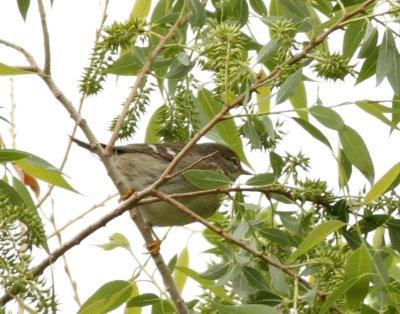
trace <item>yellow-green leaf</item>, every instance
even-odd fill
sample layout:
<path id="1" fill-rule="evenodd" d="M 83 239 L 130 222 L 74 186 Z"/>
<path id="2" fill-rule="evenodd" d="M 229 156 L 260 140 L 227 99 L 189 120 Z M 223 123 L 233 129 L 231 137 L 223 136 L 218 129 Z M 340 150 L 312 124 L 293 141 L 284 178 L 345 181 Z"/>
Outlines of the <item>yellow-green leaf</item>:
<path id="1" fill-rule="evenodd" d="M 208 289 L 214 293 L 217 297 L 229 303 L 233 303 L 231 297 L 227 295 L 223 288 L 219 286 L 217 286 L 215 281 L 202 278 L 197 272 L 189 268 L 180 266 L 176 266 L 174 270 L 184 273 L 189 277 L 197 282 L 202 286 L 207 289 Z"/>
<path id="2" fill-rule="evenodd" d="M 299 117 L 300 118 L 304 120 L 308 120 L 307 101 L 307 95 L 304 82 L 301 81 L 297 86 L 294 91 L 293 95 L 289 97 L 289 101 L 290 101 L 294 109 L 296 109 L 296 112 Z"/>
<path id="3" fill-rule="evenodd" d="M 187 280 L 187 274 L 177 271 L 178 272 L 174 272 L 173 277 L 177 288 L 180 293 L 182 292 L 184 287 Z M 184 267 L 189 267 L 189 252 L 186 246 L 178 256 L 175 266 L 175 267 L 179 266 Z"/>
<path id="4" fill-rule="evenodd" d="M 383 113 L 385 109 L 386 108 L 377 103 L 366 101 L 356 101 L 355 104 L 360 108 L 371 115 L 384 123 L 394 129 L 398 129 L 389 119 L 385 117 Z"/>
<path id="5" fill-rule="evenodd" d="M 131 18 L 145 18 L 148 16 L 150 9 L 152 0 L 136 0 L 131 12 Z"/>
<path id="6" fill-rule="evenodd" d="M 258 106 L 258 112 L 261 113 L 269 113 L 270 109 L 270 87 L 267 85 L 263 85 L 259 87 L 258 87 L 256 91 L 257 102 Z"/>
<path id="7" fill-rule="evenodd" d="M 115 280 L 105 284 L 101 287 L 83 304 L 78 313 L 79 314 L 106 313 L 111 311 L 117 308 L 128 300 L 131 296 L 133 288 L 131 283 L 127 281 L 119 280 Z"/>
<path id="8" fill-rule="evenodd" d="M 19 68 L 10 66 L 2 63 L 0 63 L 0 76 L 5 75 L 19 75 L 30 74 L 34 74 L 34 72 L 27 71 Z"/>
<path id="9" fill-rule="evenodd" d="M 293 261 L 294 260 L 314 247 L 323 241 L 324 241 L 327 236 L 331 233 L 337 230 L 342 227 L 345 223 L 341 221 L 337 220 L 331 220 L 323 223 L 315 227 L 306 237 L 299 246 L 297 250 L 290 255 L 289 259 Z"/>
<path id="10" fill-rule="evenodd" d="M 373 267 L 371 259 L 368 250 L 365 246 L 361 246 L 361 247 L 351 253 L 346 264 L 345 270 L 344 281 L 346 281 L 352 278 L 361 278 L 351 287 L 347 291 L 345 295 L 347 303 L 350 309 L 355 311 L 363 300 L 364 300 L 368 293 L 369 288 L 370 276 L 361 277 L 365 274 L 369 274 L 373 271 Z"/>
<path id="11" fill-rule="evenodd" d="M 237 154 L 241 161 L 249 165 L 249 163 L 244 153 L 243 149 L 243 145 L 241 139 L 239 135 L 238 130 L 233 119 L 228 119 L 218 123 L 215 127 L 219 135 L 223 142 Z M 198 92 L 198 97 L 200 108 L 203 114 L 210 120 L 215 117 L 223 107 L 222 103 L 216 99 L 210 91 L 204 88 L 203 88 Z"/>
<path id="12" fill-rule="evenodd" d="M 370 190 L 366 195 L 364 201 L 366 204 L 370 203 L 387 191 L 387 190 L 398 176 L 400 173 L 400 162 L 396 164 L 391 168 L 372 186 Z"/>
<path id="13" fill-rule="evenodd" d="M 146 129 L 145 139 L 145 143 L 150 144 L 156 144 L 160 142 L 160 138 L 157 133 L 157 132 L 159 125 L 159 121 L 158 117 L 160 112 L 162 111 L 162 107 L 159 107 L 153 114 L 151 117 Z"/>
<path id="14" fill-rule="evenodd" d="M 15 164 L 19 167 L 26 173 L 36 178 L 44 181 L 48 183 L 71 191 L 76 192 L 71 186 L 64 178 L 61 172 L 56 168 L 46 161 L 34 155 L 30 154 L 26 157 L 15 161 Z"/>

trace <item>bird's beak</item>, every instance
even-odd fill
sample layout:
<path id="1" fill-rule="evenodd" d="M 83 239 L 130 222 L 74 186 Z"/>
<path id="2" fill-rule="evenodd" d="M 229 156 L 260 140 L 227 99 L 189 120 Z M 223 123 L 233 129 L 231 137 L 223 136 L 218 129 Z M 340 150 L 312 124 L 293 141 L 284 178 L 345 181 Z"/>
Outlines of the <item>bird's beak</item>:
<path id="1" fill-rule="evenodd" d="M 252 175 L 254 174 L 242 168 L 241 169 L 241 174 L 246 175 Z"/>

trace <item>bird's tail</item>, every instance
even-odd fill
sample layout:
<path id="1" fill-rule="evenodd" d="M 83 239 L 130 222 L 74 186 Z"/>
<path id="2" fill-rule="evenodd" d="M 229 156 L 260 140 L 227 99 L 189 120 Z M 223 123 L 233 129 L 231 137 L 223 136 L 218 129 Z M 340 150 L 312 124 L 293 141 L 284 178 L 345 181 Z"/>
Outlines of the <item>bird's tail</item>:
<path id="1" fill-rule="evenodd" d="M 90 144 L 77 139 L 71 136 L 70 135 L 71 140 L 80 146 L 90 151 L 94 151 L 93 150 Z M 103 144 L 101 144 L 103 147 L 104 149 L 105 145 Z"/>

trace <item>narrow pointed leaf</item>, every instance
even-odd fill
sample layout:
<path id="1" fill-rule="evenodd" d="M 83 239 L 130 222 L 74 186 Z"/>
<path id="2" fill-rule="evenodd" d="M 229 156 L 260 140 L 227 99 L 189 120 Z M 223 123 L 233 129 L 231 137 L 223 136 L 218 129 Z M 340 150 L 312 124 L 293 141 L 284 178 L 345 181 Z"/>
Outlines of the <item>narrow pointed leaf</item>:
<path id="1" fill-rule="evenodd" d="M 302 82 L 302 72 L 303 71 L 299 70 L 298 71 L 289 76 L 284 82 L 281 86 L 279 90 L 277 95 L 276 104 L 279 104 L 283 102 L 293 95 L 298 87 Z"/>
<path id="2" fill-rule="evenodd" d="M 332 129 L 339 131 L 343 129 L 344 129 L 345 125 L 343 120 L 340 115 L 330 108 L 319 105 L 315 106 L 310 107 L 309 111 L 316 120 L 317 120 L 326 127 Z"/>
<path id="3" fill-rule="evenodd" d="M 342 227 L 345 223 L 341 221 L 337 220 L 331 220 L 322 223 L 314 228 L 306 237 L 300 245 L 297 250 L 290 255 L 289 259 L 293 261 L 294 260 L 314 247 L 320 243 L 325 240 L 328 235 Z"/>
<path id="4" fill-rule="evenodd" d="M 327 146 L 332 149 L 331 145 L 329 141 L 322 132 L 310 123 L 308 121 L 298 118 L 291 118 L 297 123 L 312 136 L 319 141 Z"/>
<path id="5" fill-rule="evenodd" d="M 346 126 L 343 130 L 339 131 L 339 135 L 341 144 L 344 152 L 349 161 L 372 183 L 374 180 L 374 166 L 367 147 L 364 142 L 362 138 L 355 130 L 348 126 Z"/>
<path id="6" fill-rule="evenodd" d="M 396 164 L 390 169 L 372 186 L 370 190 L 366 195 L 364 201 L 367 204 L 372 202 L 387 191 L 388 189 L 400 174 L 400 162 Z"/>
<path id="7" fill-rule="evenodd" d="M 229 186 L 233 182 L 226 176 L 218 172 L 207 170 L 192 169 L 184 172 L 183 175 L 187 180 L 195 186 L 201 189 L 212 189 L 220 187 L 224 187 Z"/>

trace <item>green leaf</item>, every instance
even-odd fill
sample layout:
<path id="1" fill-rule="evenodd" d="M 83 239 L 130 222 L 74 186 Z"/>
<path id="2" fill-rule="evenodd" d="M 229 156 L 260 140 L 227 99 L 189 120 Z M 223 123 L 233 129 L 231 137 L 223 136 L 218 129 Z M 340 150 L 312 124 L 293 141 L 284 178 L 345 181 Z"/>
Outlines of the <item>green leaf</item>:
<path id="1" fill-rule="evenodd" d="M 261 85 L 263 86 L 258 87 L 256 91 L 256 95 L 258 108 L 258 112 L 261 113 L 269 113 L 270 109 L 270 93 L 271 91 L 269 86 L 267 85 Z"/>
<path id="2" fill-rule="evenodd" d="M 260 230 L 261 235 L 269 240 L 282 247 L 291 247 L 295 246 L 296 242 L 293 239 L 288 232 L 281 230 L 277 228 L 273 228 L 269 227 L 271 228 L 264 228 Z"/>
<path id="3" fill-rule="evenodd" d="M 184 287 L 187 280 L 187 274 L 180 272 L 174 272 L 173 277 L 175 283 L 178 291 L 182 293 Z M 188 267 L 189 265 L 189 252 L 186 246 L 179 255 L 176 262 L 175 267 Z"/>
<path id="4" fill-rule="evenodd" d="M 160 137 L 159 137 L 157 132 L 159 128 L 159 115 L 161 111 L 162 113 L 162 107 L 158 107 L 155 111 L 151 117 L 146 128 L 145 141 L 145 143 L 150 144 L 155 144 L 160 143 Z"/>
<path id="5" fill-rule="evenodd" d="M 384 123 L 392 128 L 396 128 L 389 119 L 385 117 L 379 103 L 370 102 L 366 101 L 356 101 L 355 104 L 360 108 L 371 115 Z"/>
<path id="6" fill-rule="evenodd" d="M 226 293 L 222 287 L 216 286 L 216 283 L 212 280 L 205 279 L 201 277 L 198 273 L 193 270 L 189 268 L 177 266 L 176 270 L 184 273 L 197 282 L 203 287 L 210 290 L 211 291 L 218 297 L 223 300 L 229 303 L 232 303 L 232 299 Z"/>
<path id="7" fill-rule="evenodd" d="M 187 4 L 188 6 L 189 12 L 191 12 L 191 23 L 193 26 L 200 27 L 204 25 L 206 20 L 206 11 L 203 4 L 198 0 L 188 0 Z"/>
<path id="8" fill-rule="evenodd" d="M 368 56 L 365 60 L 361 68 L 357 78 L 356 80 L 356 84 L 358 84 L 374 75 L 376 71 L 377 61 L 379 50 L 378 48 L 375 48 Z"/>
<path id="9" fill-rule="evenodd" d="M 345 128 L 345 125 L 343 120 L 340 115 L 330 108 L 319 105 L 315 106 L 310 107 L 309 111 L 316 120 L 317 120 L 323 125 L 328 128 L 333 129 L 339 131 Z"/>
<path id="10" fill-rule="evenodd" d="M 146 18 L 148 15 L 150 11 L 151 5 L 152 0 L 135 0 L 135 3 L 132 9 L 131 14 L 131 18 Z"/>
<path id="11" fill-rule="evenodd" d="M 128 51 L 123 54 L 115 61 L 110 65 L 106 71 L 106 72 L 110 74 L 121 75 L 136 75 L 137 73 L 142 67 L 143 66 L 141 61 L 138 57 L 135 51 Z"/>
<path id="12" fill-rule="evenodd" d="M 129 308 L 125 307 L 124 312 L 124 314 L 140 314 L 142 313 L 142 309 L 141 308 L 137 308 L 133 307 Z M 136 282 L 134 280 L 132 283 L 131 281 L 132 287 L 133 289 L 129 300 L 130 300 L 138 295 L 139 295 L 139 290 Z M 126 304 L 127 304 L 130 302 L 128 301 Z"/>
<path id="13" fill-rule="evenodd" d="M 156 303 L 160 301 L 160 299 L 157 295 L 150 293 L 145 293 L 140 295 L 133 297 L 135 298 L 130 299 L 128 303 L 126 304 L 126 308 L 137 307 L 142 307 L 155 304 Z"/>
<path id="14" fill-rule="evenodd" d="M 32 74 L 36 74 L 33 72 L 27 71 L 19 68 L 6 65 L 7 64 L 0 63 L 0 76 L 7 75 L 17 75 Z"/>
<path id="15" fill-rule="evenodd" d="M 247 180 L 246 184 L 252 186 L 265 186 L 270 185 L 276 182 L 276 175 L 273 173 L 261 173 L 263 174 L 259 174 L 255 175 L 248 180 Z"/>
<path id="16" fill-rule="evenodd" d="M 113 310 L 117 308 L 128 300 L 131 295 L 133 288 L 131 283 L 127 281 L 120 280 L 116 280 L 107 283 L 102 286 L 83 304 L 78 313 L 81 314 L 106 313 Z"/>
<path id="17" fill-rule="evenodd" d="M 262 273 L 255 268 L 247 266 L 242 266 L 242 270 L 247 280 L 251 286 L 257 288 L 261 290 L 268 290 L 268 287 L 265 278 L 264 278 Z"/>
<path id="18" fill-rule="evenodd" d="M 322 132 L 310 123 L 308 121 L 298 118 L 291 118 L 296 122 L 305 130 L 312 136 L 319 141 L 327 146 L 332 149 L 331 145 L 329 141 Z"/>
<path id="19" fill-rule="evenodd" d="M 21 15 L 23 18 L 25 22 L 27 14 L 30 4 L 30 0 L 17 0 L 18 7 Z"/>
<path id="20" fill-rule="evenodd" d="M 303 2 L 296 0 L 279 0 L 279 5 L 281 5 L 283 9 L 285 16 L 291 19 L 295 22 L 301 24 L 301 30 L 305 32 L 309 32 L 312 28 L 311 17 L 311 13 L 307 5 Z"/>
<path id="21" fill-rule="evenodd" d="M 339 131 L 339 135 L 341 144 L 344 152 L 349 161 L 372 183 L 374 180 L 374 168 L 373 163 L 368 150 L 363 140 L 359 134 L 355 130 L 348 126 L 346 126 L 343 130 Z"/>
<path id="22" fill-rule="evenodd" d="M 328 235 L 345 225 L 345 223 L 341 221 L 337 220 L 331 220 L 322 223 L 314 228 L 306 237 L 300 245 L 297 250 L 290 255 L 289 260 L 293 261 L 294 260 L 308 251 L 320 243 L 325 240 Z"/>
<path id="23" fill-rule="evenodd" d="M 392 122 L 393 126 L 397 126 L 397 125 L 400 121 L 400 95 L 396 95 L 396 93 L 393 97 L 392 104 L 392 110 L 393 108 L 392 117 Z"/>
<path id="24" fill-rule="evenodd" d="M 390 84 L 395 94 L 400 95 L 400 55 L 397 51 L 397 48 L 390 57 L 393 59 L 393 66 L 388 70 L 387 77 Z"/>
<path id="25" fill-rule="evenodd" d="M 0 149 L 0 163 L 3 163 L 18 160 L 26 157 L 29 156 L 29 153 L 26 153 L 22 151 L 10 149 Z"/>
<path id="26" fill-rule="evenodd" d="M 291 75 L 284 81 L 279 90 L 277 94 L 276 103 L 277 104 L 279 104 L 283 102 L 293 95 L 300 84 L 301 84 L 302 80 L 302 70 L 300 69 Z"/>
<path id="27" fill-rule="evenodd" d="M 390 169 L 372 186 L 370 190 L 366 195 L 364 201 L 367 205 L 368 204 L 372 202 L 387 191 L 388 189 L 399 175 L 400 173 L 400 162 L 396 164 Z"/>
<path id="28" fill-rule="evenodd" d="M 304 82 L 302 80 L 297 86 L 294 91 L 293 95 L 289 97 L 289 101 L 290 101 L 294 109 L 296 109 L 296 112 L 299 117 L 300 118 L 304 120 L 308 120 L 307 101 L 307 95 Z"/>
<path id="29" fill-rule="evenodd" d="M 214 280 L 218 279 L 223 276 L 226 272 L 228 268 L 229 264 L 225 262 L 222 262 L 222 263 L 211 265 L 206 271 L 199 275 L 202 277 L 202 278 L 210 280 Z"/>
<path id="30" fill-rule="evenodd" d="M 370 23 L 369 25 L 366 32 L 361 44 L 361 48 L 358 55 L 359 58 L 366 58 L 376 49 L 377 45 L 378 35 L 378 31 L 376 27 L 373 27 Z"/>
<path id="31" fill-rule="evenodd" d="M 271 281 L 271 287 L 277 292 L 282 295 L 289 296 L 290 294 L 290 287 L 286 279 L 286 277 L 282 270 L 271 265 L 269 265 L 269 273 Z M 278 263 L 281 263 L 277 257 L 271 255 L 270 258 L 274 261 Z"/>
<path id="32" fill-rule="evenodd" d="M 232 181 L 228 177 L 221 173 L 209 170 L 191 169 L 183 172 L 183 176 L 191 183 L 195 186 L 201 189 L 212 189 L 222 187 L 226 187 L 232 184 Z"/>
<path id="33" fill-rule="evenodd" d="M 13 186 L 15 190 L 22 199 L 26 205 L 27 207 L 36 212 L 37 217 L 40 217 L 37 211 L 37 209 L 31 196 L 28 190 L 25 185 L 20 181 L 17 178 L 13 177 Z"/>
<path id="34" fill-rule="evenodd" d="M 347 303 L 350 309 L 354 311 L 359 307 L 360 303 L 364 300 L 368 293 L 369 288 L 370 276 L 362 276 L 373 272 L 373 267 L 371 259 L 368 250 L 365 246 L 362 246 L 353 252 L 352 252 L 347 261 L 345 269 L 344 281 L 346 281 L 353 278 L 358 279 L 355 284 L 350 287 L 347 291 L 345 295 Z"/>
<path id="35" fill-rule="evenodd" d="M 267 11 L 266 5 L 265 5 L 263 0 L 250 0 L 250 5 L 255 12 L 261 15 L 267 15 L 268 12 Z"/>
<path id="36" fill-rule="evenodd" d="M 277 178 L 281 175 L 283 167 L 283 161 L 280 155 L 272 151 L 269 153 L 270 163 L 270 164 L 272 168 L 276 178 Z"/>
<path id="37" fill-rule="evenodd" d="M 342 149 L 339 150 L 338 158 L 338 162 L 339 182 L 339 187 L 342 188 L 346 186 L 351 176 L 352 172 L 352 165 L 344 153 Z"/>
<path id="38" fill-rule="evenodd" d="M 377 61 L 376 72 L 377 85 L 379 85 L 394 65 L 394 60 L 393 56 L 397 51 L 395 43 L 391 30 L 386 29 L 382 42 L 379 48 L 379 53 Z"/>
<path id="39" fill-rule="evenodd" d="M 244 221 L 241 221 L 234 231 L 232 235 L 235 238 L 240 239 L 244 237 L 246 235 L 250 228 L 249 224 L 247 221 L 243 220 Z"/>
<path id="40" fill-rule="evenodd" d="M 250 119 L 246 121 L 243 126 L 243 135 L 247 138 L 254 148 L 259 149 L 260 149 L 263 147 L 262 142 L 260 136 L 257 131 L 255 127 L 254 123 L 252 123 L 252 119 L 251 121 Z"/>
<path id="41" fill-rule="evenodd" d="M 109 242 L 98 246 L 107 251 L 109 250 L 112 250 L 119 247 L 122 248 L 127 249 L 125 250 L 131 251 L 131 249 L 129 241 L 123 234 L 119 233 L 115 233 L 110 236 L 109 237 Z"/>
<path id="42" fill-rule="evenodd" d="M 278 38 L 273 38 L 273 39 L 263 46 L 259 51 L 257 55 L 257 63 L 262 63 L 266 62 L 278 51 L 279 45 L 280 42 Z"/>
<path id="43" fill-rule="evenodd" d="M 329 293 L 329 294 L 322 308 L 321 308 L 319 313 L 323 314 L 324 313 L 328 313 L 330 307 L 338 300 L 344 295 L 345 295 L 347 291 L 355 285 L 358 281 L 358 280 L 362 280 L 368 275 L 363 275 L 359 278 L 351 278 L 346 281 L 342 284 Z"/>
<path id="44" fill-rule="evenodd" d="M 343 43 L 343 49 L 342 47 L 343 57 L 345 57 L 351 59 L 351 58 L 359 46 L 365 34 L 367 25 L 367 21 L 365 20 L 361 20 L 350 23 L 349 25 L 346 29 L 344 36 Z"/>
<path id="45" fill-rule="evenodd" d="M 258 304 L 233 305 L 214 304 L 215 308 L 217 309 L 219 314 L 281 314 L 281 312 L 272 307 L 266 305 Z"/>
<path id="46" fill-rule="evenodd" d="M 248 5 L 246 0 L 231 0 L 228 4 L 231 8 L 230 13 L 231 11 L 231 17 L 235 19 L 237 23 L 241 26 L 243 26 L 247 23 L 248 19 L 249 13 Z"/>
<path id="47" fill-rule="evenodd" d="M 156 303 L 152 305 L 152 309 L 151 314 L 175 314 L 176 312 L 175 308 L 169 300 L 165 300 L 161 299 Z"/>
<path id="48" fill-rule="evenodd" d="M 236 126 L 233 119 L 225 119 L 227 120 L 218 123 L 215 127 L 217 131 L 223 142 L 230 148 L 234 151 L 241 161 L 248 165 L 249 165 L 243 150 L 243 146 Z M 200 108 L 203 114 L 210 120 L 215 117 L 218 113 L 223 107 L 222 103 L 216 99 L 210 91 L 204 88 L 199 90 L 198 97 Z"/>
<path id="49" fill-rule="evenodd" d="M 191 64 L 187 66 L 183 65 L 178 59 L 175 59 L 172 63 L 166 75 L 165 74 L 165 78 L 169 79 L 173 79 L 175 80 L 184 78 L 190 71 L 193 67 L 195 65 Z"/>
<path id="50" fill-rule="evenodd" d="M 27 174 L 51 184 L 71 191 L 76 192 L 63 177 L 60 171 L 56 168 L 46 161 L 30 153 L 27 157 L 15 161 L 15 164 L 23 170 Z"/>

